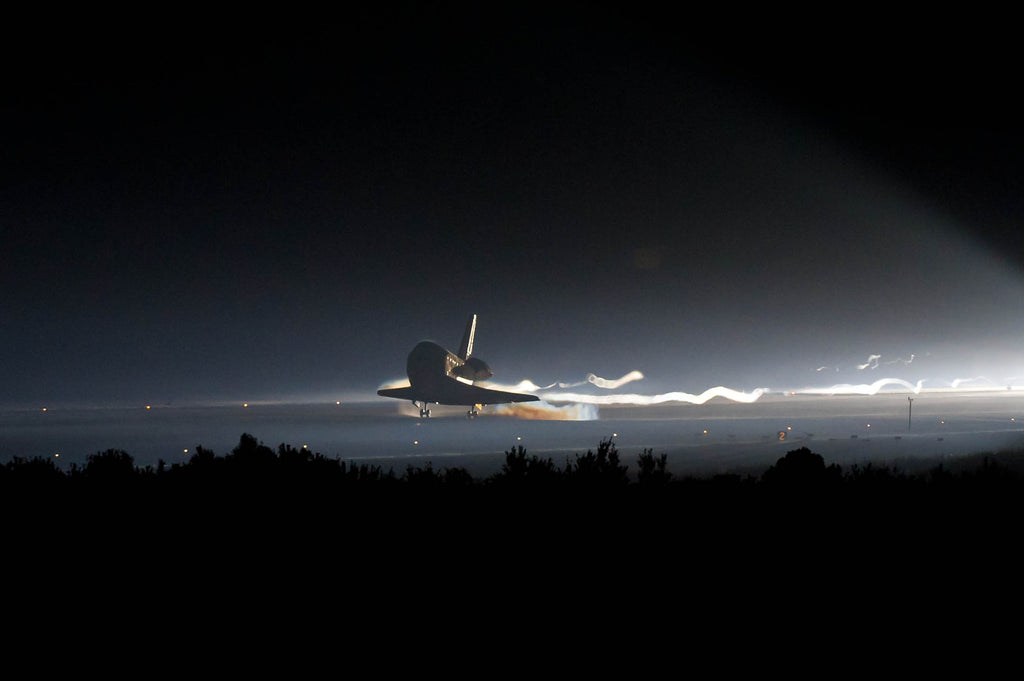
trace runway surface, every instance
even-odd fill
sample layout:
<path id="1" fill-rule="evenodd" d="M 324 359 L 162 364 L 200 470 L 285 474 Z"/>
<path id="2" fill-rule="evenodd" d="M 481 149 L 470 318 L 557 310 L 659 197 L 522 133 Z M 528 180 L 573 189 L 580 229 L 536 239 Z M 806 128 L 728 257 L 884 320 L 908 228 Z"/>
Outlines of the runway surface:
<path id="1" fill-rule="evenodd" d="M 895 464 L 905 469 L 974 453 L 1024 448 L 1024 391 L 887 393 L 868 396 L 798 396 L 772 393 L 749 405 L 717 398 L 703 405 L 672 404 L 644 407 L 601 407 L 590 420 L 548 420 L 572 414 L 572 410 L 551 410 L 545 419 L 496 414 L 491 407 L 475 419 L 466 419 L 464 408 L 434 407 L 431 419 L 420 419 L 405 404 L 388 401 L 353 404 L 265 404 L 201 406 L 160 406 L 98 409 L 66 408 L 11 409 L 0 411 L 0 463 L 19 457 L 53 457 L 62 468 L 85 464 L 89 455 L 111 448 L 126 450 L 140 467 L 186 462 L 199 444 L 219 455 L 228 455 L 243 433 L 249 433 L 275 450 L 280 443 L 306 447 L 331 458 L 374 464 L 401 474 L 407 466 L 462 467 L 481 478 L 500 470 L 504 451 L 519 445 L 559 465 L 613 437 L 625 463 L 631 464 L 644 448 L 668 455 L 669 468 L 675 475 L 747 472 L 757 474 L 793 448 L 807 446 L 830 462 L 845 466 L 869 462 Z"/>

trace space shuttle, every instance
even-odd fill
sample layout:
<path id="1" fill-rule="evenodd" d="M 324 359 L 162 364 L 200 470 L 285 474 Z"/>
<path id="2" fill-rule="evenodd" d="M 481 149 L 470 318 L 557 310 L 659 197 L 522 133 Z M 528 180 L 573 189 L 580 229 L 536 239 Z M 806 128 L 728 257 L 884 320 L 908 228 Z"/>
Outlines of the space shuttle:
<path id="1" fill-rule="evenodd" d="M 408 355 L 407 366 L 409 386 L 376 391 L 379 396 L 409 400 L 419 408 L 421 417 L 425 418 L 430 416 L 429 404 L 456 405 L 470 406 L 468 417 L 475 417 L 483 405 L 517 402 L 538 401 L 538 397 L 534 395 L 495 390 L 476 385 L 476 381 L 484 381 L 492 376 L 493 372 L 486 362 L 472 355 L 477 321 L 477 314 L 472 314 L 467 323 L 456 355 L 433 341 L 426 340 L 419 342 Z"/>

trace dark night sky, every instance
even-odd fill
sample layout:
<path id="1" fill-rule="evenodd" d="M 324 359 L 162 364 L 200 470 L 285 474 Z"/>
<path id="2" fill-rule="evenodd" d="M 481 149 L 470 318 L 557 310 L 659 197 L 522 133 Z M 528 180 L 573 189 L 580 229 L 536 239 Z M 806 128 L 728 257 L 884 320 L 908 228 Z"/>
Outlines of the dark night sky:
<path id="1" fill-rule="evenodd" d="M 2 96 L 0 404 L 170 402 L 370 395 L 382 381 L 403 377 L 407 351 L 424 336 L 455 346 L 468 313 L 480 314 L 477 349 L 501 382 L 578 380 L 589 371 L 613 379 L 637 368 L 649 377 L 640 391 L 797 386 L 822 380 L 814 368 L 917 354 L 899 377 L 950 380 L 976 371 L 997 379 L 1024 375 L 1024 241 L 1018 228 L 1024 211 L 1024 142 L 1015 90 L 1019 60 L 1000 18 L 743 16 L 689 16 L 571 4 L 556 10 L 427 8 L 412 3 L 330 19 L 249 22 L 148 19 L 113 28 L 98 18 L 56 26 L 38 19 L 6 26 Z"/>

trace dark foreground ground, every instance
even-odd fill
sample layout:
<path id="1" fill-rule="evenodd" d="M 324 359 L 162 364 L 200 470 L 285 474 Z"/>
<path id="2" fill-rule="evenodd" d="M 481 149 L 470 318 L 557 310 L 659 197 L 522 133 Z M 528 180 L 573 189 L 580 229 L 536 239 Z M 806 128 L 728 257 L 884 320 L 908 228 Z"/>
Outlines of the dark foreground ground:
<path id="1" fill-rule="evenodd" d="M 851 538 L 975 537 L 1018 523 L 1024 506 L 1024 451 L 1003 451 L 939 461 L 925 469 L 919 459 L 911 472 L 887 465 L 836 466 L 805 446 L 790 451 L 759 475 L 732 473 L 701 477 L 673 475 L 666 467 L 666 457 L 647 450 L 627 466 L 611 440 L 561 463 L 518 447 L 505 452 L 501 470 L 485 478 L 473 477 L 463 468 L 408 465 L 404 471 L 350 463 L 282 443 L 275 452 L 246 433 L 229 455 L 221 456 L 200 447 L 186 464 L 140 468 L 126 451 L 108 450 L 89 457 L 87 465 L 62 471 L 50 459 L 14 459 L 0 468 L 0 491 L 9 528 L 45 528 L 44 536 L 118 536 L 123 541 L 213 542 L 210 548 L 258 537 L 261 544 L 309 540 L 341 549 L 363 543 L 437 545 L 455 549 L 478 545 L 563 548 L 566 541 L 583 540 L 595 548 L 631 547 L 638 552 L 684 547 L 689 541 L 715 537 L 761 541 L 768 537 L 808 533 L 824 543 L 840 535 Z"/>
<path id="2" fill-rule="evenodd" d="M 562 465 L 522 449 L 508 450 L 500 473 L 479 480 L 456 468 L 410 467 L 400 472 L 343 462 L 283 444 L 275 451 L 244 434 L 230 454 L 221 456 L 200 448 L 185 465 L 139 469 L 129 455 L 116 449 L 95 454 L 84 467 L 61 472 L 48 460 L 15 459 L 0 470 L 7 619 L 32 638 L 97 636 L 106 651 L 133 641 L 150 658 L 159 651 L 201 647 L 289 650 L 289 659 L 312 646 L 321 654 L 363 643 L 392 655 L 430 639 L 432 651 L 463 652 L 469 646 L 495 658 L 569 643 L 592 665 L 610 644 L 626 657 L 658 640 L 659 650 L 675 650 L 697 633 L 721 646 L 773 637 L 824 646 L 866 635 L 878 646 L 966 624 L 992 629 L 995 615 L 1019 601 L 1016 572 L 1024 493 L 1020 451 L 966 457 L 955 470 L 941 464 L 921 474 L 874 466 L 839 468 L 806 448 L 793 449 L 760 476 L 675 477 L 665 470 L 663 457 L 648 452 L 627 468 L 610 440 Z"/>

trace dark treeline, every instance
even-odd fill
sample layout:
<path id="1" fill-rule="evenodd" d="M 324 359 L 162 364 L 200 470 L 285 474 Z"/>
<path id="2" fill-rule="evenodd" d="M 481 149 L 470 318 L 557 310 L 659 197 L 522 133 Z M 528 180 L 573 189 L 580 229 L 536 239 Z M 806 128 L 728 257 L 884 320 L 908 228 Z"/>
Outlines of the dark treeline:
<path id="1" fill-rule="evenodd" d="M 170 561 L 186 572 L 209 561 L 231 564 L 243 575 L 256 564 L 265 576 L 270 565 L 357 565 L 396 575 L 446 565 L 463 575 L 515 569 L 531 576 L 547 560 L 597 576 L 612 567 L 653 571 L 699 568 L 706 573 L 748 575 L 807 556 L 815 574 L 828 575 L 840 565 L 872 575 L 899 555 L 930 566 L 979 557 L 1002 561 L 1024 513 L 1024 478 L 1003 462 L 1019 460 L 1019 451 L 981 456 L 955 469 L 942 464 L 914 474 L 890 466 L 862 465 L 843 470 L 807 448 L 792 450 L 759 475 L 727 474 L 698 477 L 675 477 L 668 469 L 668 456 L 646 450 L 627 466 L 611 439 L 561 462 L 531 454 L 520 445 L 505 452 L 502 468 L 486 478 L 475 478 L 464 469 L 409 466 L 402 472 L 349 462 L 285 444 L 274 450 L 245 433 L 231 452 L 221 456 L 200 446 L 186 463 L 139 467 L 127 452 L 112 449 L 89 456 L 86 465 L 63 470 L 46 458 L 15 458 L 0 467 L 0 509 L 5 519 L 7 546 L 23 557 L 52 553 L 157 565 Z"/>
<path id="2" fill-rule="evenodd" d="M 635 490 L 700 493 L 705 491 L 795 494 L 837 494 L 862 491 L 878 496 L 924 492 L 981 492 L 992 494 L 1024 490 L 1022 475 L 999 462 L 997 455 L 979 455 L 973 464 L 954 472 L 939 464 L 922 473 L 909 473 L 888 465 L 855 465 L 844 471 L 838 464 L 826 465 L 824 458 L 805 447 L 790 451 L 760 475 L 723 474 L 706 477 L 677 477 L 667 470 L 667 454 L 656 455 L 649 448 L 638 455 L 635 470 L 623 463 L 613 440 L 602 440 L 595 449 L 568 459 L 560 466 L 554 459 L 537 457 L 520 445 L 505 452 L 505 460 L 499 472 L 479 480 L 461 467 L 408 466 L 402 474 L 375 465 L 352 463 L 282 443 L 276 451 L 244 433 L 235 449 L 222 457 L 199 445 L 187 463 L 139 467 L 125 450 L 109 449 L 90 456 L 84 466 L 73 465 L 65 472 L 52 459 L 15 457 L 0 468 L 0 488 L 6 492 L 29 489 L 90 489 L 114 490 L 196 488 L 226 491 L 256 487 L 264 491 L 277 487 L 303 493 L 369 489 L 503 490 L 607 492 Z"/>

